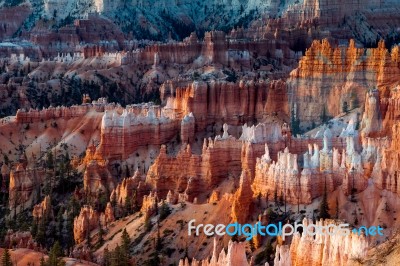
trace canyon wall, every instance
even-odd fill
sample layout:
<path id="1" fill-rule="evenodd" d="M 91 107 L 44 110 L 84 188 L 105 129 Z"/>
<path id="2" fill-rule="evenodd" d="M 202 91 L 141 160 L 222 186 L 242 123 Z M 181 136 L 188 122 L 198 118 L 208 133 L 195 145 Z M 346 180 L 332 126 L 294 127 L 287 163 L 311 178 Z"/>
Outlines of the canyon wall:
<path id="1" fill-rule="evenodd" d="M 261 80 L 256 82 L 249 80 L 247 81 L 243 80 L 236 83 L 215 81 L 207 82 L 199 81 L 189 82 L 184 85 L 172 81 L 166 84 L 161 87 L 161 94 L 164 98 L 166 103 L 165 111 L 169 113 L 173 113 L 179 118 L 187 114 L 192 113 L 195 117 L 198 130 L 203 130 L 208 124 L 225 122 L 230 125 L 242 125 L 247 122 L 252 122 L 255 120 L 262 120 L 265 115 L 269 114 L 280 113 L 287 117 L 289 116 L 289 109 L 287 105 L 286 83 L 280 80 L 270 82 Z"/>
<path id="2" fill-rule="evenodd" d="M 114 111 L 107 111 L 104 113 L 101 125 L 101 140 L 98 148 L 96 152 L 106 158 L 121 159 L 125 159 L 141 146 L 148 145 L 156 145 L 158 146 L 169 141 L 177 135 L 180 130 L 180 125 L 179 120 L 173 120 L 160 114 L 157 115 L 152 108 L 144 113 L 135 114 L 135 113 L 125 109 L 121 115 Z"/>
<path id="3" fill-rule="evenodd" d="M 40 185 L 44 181 L 46 173 L 45 173 L 44 169 L 31 168 L 27 168 L 22 164 L 18 164 L 15 169 L 11 170 L 10 174 L 9 185 L 9 202 L 10 208 L 15 210 L 15 212 L 19 212 L 24 208 L 32 206 L 39 200 L 40 196 Z"/>
<path id="4" fill-rule="evenodd" d="M 328 128 L 324 134 L 323 143 L 323 147 L 320 151 L 318 144 L 308 144 L 308 151 L 302 154 L 301 167 L 299 165 L 298 154 L 291 154 L 288 147 L 284 151 L 278 153 L 277 161 L 273 161 L 270 156 L 268 146 L 265 149 L 265 153 L 262 157 L 257 159 L 254 181 L 252 185 L 254 195 L 260 195 L 265 197 L 269 200 L 273 200 L 275 194 L 280 197 L 284 197 L 284 200 L 293 204 L 309 204 L 316 198 L 322 196 L 325 190 L 329 193 L 340 186 L 347 196 L 355 191 L 360 192 L 365 190 L 368 185 L 368 180 L 371 176 L 371 170 L 373 165 L 380 164 L 380 159 L 377 159 L 380 154 L 379 149 L 384 147 L 386 140 L 374 139 L 368 139 L 361 148 L 357 145 L 358 137 L 351 136 L 342 136 L 343 140 L 347 145 L 344 147 L 332 146 L 331 140 L 332 136 Z M 351 122 L 346 130 L 351 132 L 355 132 Z"/>
<path id="5" fill-rule="evenodd" d="M 288 82 L 288 86 L 291 97 L 289 100 L 291 109 L 291 114 L 300 120 L 300 124 L 302 128 L 306 128 L 314 122 L 320 123 L 329 116 L 336 116 L 344 112 L 363 106 L 365 101 L 365 94 L 370 90 L 377 88 L 382 96 L 386 88 L 394 85 L 400 72 L 398 64 L 399 58 L 398 48 L 392 49 L 391 54 L 385 47 L 382 40 L 377 48 L 369 49 L 357 48 L 352 40 L 347 47 L 342 46 L 334 47 L 326 40 L 321 41 L 314 41 L 311 46 L 299 62 L 299 67 L 291 72 Z"/>
<path id="6" fill-rule="evenodd" d="M 281 144 L 282 137 L 280 125 L 276 124 L 267 125 L 265 124 L 260 124 L 251 128 L 244 126 L 243 133 L 239 140 L 229 135 L 228 131 L 229 127 L 225 124 L 223 127 L 224 131 L 222 136 L 218 136 L 214 139 L 204 139 L 202 151 L 200 155 L 194 154 L 191 149 L 190 144 L 183 147 L 176 156 L 171 156 L 166 154 L 166 147 L 162 146 L 160 153 L 154 163 L 149 169 L 146 179 L 146 183 L 156 190 L 161 198 L 165 198 L 169 191 L 179 194 L 190 201 L 202 193 L 210 190 L 219 184 L 228 177 L 239 177 L 243 170 L 246 171 L 246 179 L 253 180 L 255 169 L 256 158 L 261 156 L 264 151 L 264 142 L 269 141 L 276 151 Z M 187 165 L 183 170 L 182 165 Z"/>

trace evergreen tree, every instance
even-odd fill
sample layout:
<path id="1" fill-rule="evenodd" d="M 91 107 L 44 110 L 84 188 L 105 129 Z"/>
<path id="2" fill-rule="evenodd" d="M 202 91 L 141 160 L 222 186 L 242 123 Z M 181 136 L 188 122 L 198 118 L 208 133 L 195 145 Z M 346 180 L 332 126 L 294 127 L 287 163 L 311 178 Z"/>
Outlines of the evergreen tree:
<path id="1" fill-rule="evenodd" d="M 45 244 L 46 238 L 46 228 L 45 219 L 40 219 L 39 222 L 36 236 L 36 240 L 38 244 L 43 245 Z"/>
<path id="2" fill-rule="evenodd" d="M 137 212 L 139 209 L 139 205 L 137 199 L 137 192 L 135 189 L 132 196 L 132 202 L 131 207 L 133 212 Z"/>
<path id="3" fill-rule="evenodd" d="M 112 266 L 128 266 L 130 265 L 129 260 L 129 253 L 127 253 L 124 249 L 124 247 L 117 245 L 117 246 L 113 252 L 112 253 L 110 257 L 109 265 Z"/>
<path id="4" fill-rule="evenodd" d="M 130 246 L 131 240 L 129 235 L 126 230 L 125 228 L 122 233 L 121 240 L 122 238 L 122 243 L 121 247 L 124 252 L 129 253 Z"/>
<path id="5" fill-rule="evenodd" d="M 62 235 L 63 225 L 64 220 L 63 217 L 63 213 L 64 211 L 62 207 L 61 207 L 59 211 L 58 210 L 57 219 L 57 236 L 61 238 L 59 239 L 62 239 Z"/>
<path id="6" fill-rule="evenodd" d="M 120 266 L 120 253 L 121 253 L 119 245 L 117 245 L 117 246 L 113 252 L 112 251 L 111 257 L 111 261 L 110 266 Z"/>
<path id="7" fill-rule="evenodd" d="M 160 234 L 159 225 L 156 226 L 158 226 L 157 231 L 156 245 L 156 249 L 157 251 L 161 251 L 162 247 L 162 240 L 160 236 Z"/>
<path id="8" fill-rule="evenodd" d="M 292 135 L 295 136 L 301 133 L 300 125 L 300 121 L 296 115 L 295 114 L 294 108 L 292 108 L 291 117 L 291 127 Z"/>
<path id="9" fill-rule="evenodd" d="M 146 232 L 150 232 L 153 226 L 152 222 L 151 221 L 150 217 L 146 217 L 144 224 L 144 229 L 145 227 Z"/>
<path id="10" fill-rule="evenodd" d="M 7 165 L 9 165 L 9 159 L 7 155 L 5 153 L 3 157 L 4 159 L 4 163 Z"/>
<path id="11" fill-rule="evenodd" d="M 125 165 L 125 177 L 128 178 L 130 177 L 130 171 L 128 165 Z"/>
<path id="12" fill-rule="evenodd" d="M 29 231 L 31 231 L 31 235 L 35 238 L 37 234 L 38 228 L 38 223 L 36 218 L 34 218 L 32 224 L 31 230 Z"/>
<path id="13" fill-rule="evenodd" d="M 66 246 L 67 250 L 68 249 L 74 245 L 73 232 L 73 224 L 74 216 L 72 216 L 72 213 L 69 213 L 67 217 L 65 225 L 63 229 L 63 236 Z"/>
<path id="14" fill-rule="evenodd" d="M 106 266 L 110 266 L 111 264 L 112 258 L 112 254 L 113 256 L 112 252 L 110 253 L 107 248 L 104 251 L 103 260 L 103 264 L 101 265 Z"/>
<path id="15" fill-rule="evenodd" d="M 254 252 L 256 248 L 255 247 L 254 241 L 254 237 L 250 239 L 249 242 L 250 248 L 252 252 Z"/>
<path id="16" fill-rule="evenodd" d="M 322 123 L 324 123 L 328 122 L 330 118 L 329 117 L 327 114 L 327 111 L 325 105 L 323 111 L 323 112 L 320 118 L 321 118 Z"/>
<path id="17" fill-rule="evenodd" d="M 132 211 L 132 199 L 129 195 L 129 193 L 128 193 L 125 199 L 124 211 L 124 215 L 130 215 Z"/>
<path id="18" fill-rule="evenodd" d="M 320 218 L 325 219 L 329 219 L 330 217 L 329 210 L 329 206 L 327 198 L 327 188 L 325 183 L 325 187 L 322 201 L 321 201 L 319 209 Z"/>
<path id="19" fill-rule="evenodd" d="M 54 167 L 54 161 L 53 154 L 51 150 L 49 150 L 47 154 L 46 163 L 47 168 L 49 169 L 53 169 Z"/>
<path id="20" fill-rule="evenodd" d="M 159 218 L 160 220 L 161 221 L 168 217 L 168 216 L 171 212 L 171 210 L 168 205 L 164 200 L 162 204 L 159 212 L 160 216 Z"/>
<path id="21" fill-rule="evenodd" d="M 348 104 L 345 100 L 345 102 L 343 102 L 342 108 L 342 112 L 347 113 L 348 111 Z"/>
<path id="22" fill-rule="evenodd" d="M 5 249 L 3 254 L 1 262 L 2 262 L 1 266 L 12 266 L 12 263 L 10 254 L 8 249 Z"/>
<path id="23" fill-rule="evenodd" d="M 45 263 L 49 266 L 61 266 L 65 265 L 65 262 L 61 258 L 63 254 L 62 251 L 61 247 L 58 241 L 56 241 L 52 248 L 50 250 L 49 254 L 49 258 L 47 262 Z"/>

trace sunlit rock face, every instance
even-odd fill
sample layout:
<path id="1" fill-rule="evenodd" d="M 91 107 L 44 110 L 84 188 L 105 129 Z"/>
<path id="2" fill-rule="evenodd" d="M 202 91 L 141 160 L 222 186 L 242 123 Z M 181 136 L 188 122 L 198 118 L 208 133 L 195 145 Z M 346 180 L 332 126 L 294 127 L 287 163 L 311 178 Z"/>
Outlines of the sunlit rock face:
<path id="1" fill-rule="evenodd" d="M 353 135 L 357 133 L 354 129 L 354 124 L 351 122 L 347 128 L 342 133 L 341 141 L 335 141 L 336 147 L 332 145 L 332 135 L 329 129 L 325 131 L 323 139 L 323 149 L 319 148 L 318 144 L 314 143 L 314 145 L 308 144 L 308 151 L 303 154 L 301 172 L 299 169 L 299 159 L 297 154 L 291 154 L 288 148 L 278 153 L 277 161 L 273 161 L 270 156 L 270 152 L 268 146 L 265 147 L 265 153 L 262 157 L 257 159 L 255 177 L 252 187 L 255 195 L 266 196 L 269 200 L 273 200 L 275 195 L 282 197 L 288 202 L 294 204 L 298 204 L 302 203 L 309 204 L 316 198 L 322 196 L 325 190 L 329 192 L 339 188 L 343 190 L 345 194 L 350 194 L 352 190 L 363 191 L 367 188 L 368 182 L 368 175 L 363 168 L 363 164 L 374 165 L 377 154 L 377 147 L 385 142 L 381 142 L 369 139 L 361 154 L 355 144 L 358 138 Z M 341 142 L 347 145 L 344 147 L 337 144 Z"/>
<path id="2" fill-rule="evenodd" d="M 373 167 L 372 176 L 374 182 L 379 188 L 388 190 L 400 195 L 400 187 L 397 181 L 398 174 L 398 170 L 397 170 L 400 165 L 399 157 L 400 141 L 399 135 L 400 127 L 400 123 L 395 123 L 392 128 L 392 139 L 390 144 L 385 150 L 385 147 L 379 149 L 377 156 L 376 162 Z"/>
<path id="3" fill-rule="evenodd" d="M 145 181 L 152 187 L 158 191 L 161 198 L 165 198 L 169 190 L 182 193 L 188 197 L 188 200 L 192 200 L 199 194 L 220 183 L 229 171 L 233 174 L 240 174 L 241 170 L 241 165 L 242 143 L 234 139 L 220 140 L 215 140 L 209 139 L 204 142 L 203 150 L 201 155 L 193 154 L 189 145 L 180 151 L 175 158 L 166 154 L 165 146 L 162 148 L 158 157 L 155 162 L 150 168 Z M 186 166 L 183 170 L 182 165 Z"/>
<path id="4" fill-rule="evenodd" d="M 283 139 L 282 134 L 282 128 L 276 123 L 267 124 L 261 123 L 256 126 L 248 127 L 245 124 L 242 128 L 242 135 L 238 139 L 228 134 L 229 126 L 224 123 L 223 130 L 224 132 L 213 139 L 204 139 L 201 154 L 194 154 L 190 145 L 184 145 L 177 155 L 171 155 L 167 154 L 165 145 L 161 147 L 160 153 L 152 166 L 150 167 L 146 177 L 146 182 L 153 189 L 157 191 L 160 198 L 165 198 L 168 193 L 176 193 L 190 201 L 194 200 L 195 197 L 216 187 L 228 177 L 235 176 L 239 177 L 243 170 L 246 177 L 244 183 L 243 194 L 249 194 L 247 184 L 253 180 L 255 171 L 256 159 L 262 155 L 264 151 L 264 143 L 269 142 L 278 147 Z M 183 169 L 182 165 L 187 165 Z"/>
<path id="5" fill-rule="evenodd" d="M 399 86 L 397 86 L 388 91 L 389 97 L 380 99 L 380 109 L 382 114 L 383 124 L 384 135 L 388 135 L 388 136 L 392 135 L 393 131 L 393 127 L 397 122 L 398 118 L 400 114 L 400 99 Z"/>
<path id="6" fill-rule="evenodd" d="M 28 168 L 22 164 L 18 164 L 15 169 L 11 170 L 10 174 L 9 189 L 9 199 L 10 209 L 14 209 L 14 213 L 19 213 L 22 209 L 22 207 L 27 207 L 32 206 L 37 202 L 40 197 L 40 184 L 42 183 L 45 176 L 45 173 L 43 169 L 32 169 Z"/>
<path id="7" fill-rule="evenodd" d="M 100 192 L 106 192 L 110 193 L 115 187 L 114 182 L 115 182 L 108 169 L 107 166 L 100 162 L 93 160 L 87 166 L 84 175 L 84 190 L 88 193 L 94 195 Z"/>
<path id="8" fill-rule="evenodd" d="M 81 209 L 79 216 L 74 219 L 74 230 L 73 228 L 75 242 L 78 244 L 86 240 L 88 235 L 91 231 L 92 230 L 98 227 L 99 223 L 99 216 L 97 212 L 91 207 L 90 206 L 86 206 Z"/>
<path id="9" fill-rule="evenodd" d="M 232 219 L 236 222 L 241 223 L 245 223 L 250 213 L 253 194 L 251 188 L 251 182 L 250 177 L 248 172 L 243 171 L 240 178 L 240 182 L 239 187 L 235 194 L 234 193 L 232 212 Z"/>
<path id="10" fill-rule="evenodd" d="M 274 265 L 295 265 L 299 266 L 304 265 L 346 265 L 356 258 L 362 258 L 366 256 L 369 245 L 367 239 L 362 235 L 355 234 L 351 233 L 347 236 L 333 235 L 318 235 L 314 238 L 313 236 L 308 236 L 304 234 L 295 233 L 295 234 L 290 245 L 278 245 L 276 251 Z M 334 223 L 334 221 L 327 220 L 323 221 L 317 221 L 316 225 L 325 225 Z M 306 226 L 312 224 L 312 222 L 305 219 L 302 224 Z"/>
<path id="11" fill-rule="evenodd" d="M 217 242 L 218 241 L 214 240 L 214 246 L 212 255 L 210 259 L 200 260 L 193 259 L 193 260 L 190 264 L 188 259 L 183 259 L 179 261 L 179 266 L 196 266 L 200 265 L 217 266 L 223 266 L 227 265 L 236 266 L 249 266 L 250 264 L 246 257 L 246 252 L 244 243 L 239 243 L 230 241 L 228 245 L 227 253 L 223 248 L 219 254 L 217 248 Z"/>
<path id="12" fill-rule="evenodd" d="M 111 193 L 110 199 L 115 199 L 116 203 L 118 204 L 122 207 L 126 205 L 126 202 L 127 198 L 132 198 L 134 192 L 138 186 L 140 181 L 140 175 L 138 169 L 133 176 L 128 178 L 124 178 L 116 187 Z"/>
<path id="13" fill-rule="evenodd" d="M 321 41 L 314 41 L 311 46 L 299 62 L 299 67 L 291 72 L 288 82 L 289 91 L 293 92 L 293 97 L 289 99 L 292 113 L 296 115 L 301 122 L 302 127 L 306 127 L 311 125 L 313 121 L 319 123 L 328 116 L 336 116 L 344 112 L 363 106 L 366 99 L 365 94 L 369 91 L 376 88 L 382 93 L 388 85 L 395 84 L 400 70 L 397 64 L 399 60 L 399 55 L 398 48 L 394 48 L 390 53 L 384 46 L 384 42 L 380 42 L 378 48 L 368 49 L 357 48 L 354 41 L 350 41 L 349 46 L 333 46 L 326 40 Z M 368 114 L 373 116 L 371 108 L 376 110 L 376 106 L 372 107 L 374 97 L 378 103 L 379 99 L 376 94 L 370 95 L 367 99 L 368 102 L 367 109 Z M 372 127 L 379 127 L 379 119 L 378 112 L 375 119 L 377 123 Z M 368 131 L 376 131 L 378 128 L 367 128 Z"/>
<path id="14" fill-rule="evenodd" d="M 46 196 L 43 201 L 39 204 L 34 206 L 33 212 L 32 215 L 34 218 L 36 222 L 43 219 L 49 219 L 53 217 L 53 213 L 50 196 Z"/>
<path id="15" fill-rule="evenodd" d="M 366 93 L 365 108 L 361 124 L 362 134 L 367 136 L 369 135 L 373 136 L 379 134 L 382 129 L 382 116 L 380 108 L 380 103 L 379 92 L 376 90 L 372 90 Z"/>

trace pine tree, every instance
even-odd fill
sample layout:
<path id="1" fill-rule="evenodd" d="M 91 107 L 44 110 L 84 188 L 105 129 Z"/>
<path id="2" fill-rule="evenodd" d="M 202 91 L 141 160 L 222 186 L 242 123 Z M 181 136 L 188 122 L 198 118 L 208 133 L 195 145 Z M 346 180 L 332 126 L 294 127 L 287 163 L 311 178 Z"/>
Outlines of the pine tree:
<path id="1" fill-rule="evenodd" d="M 109 266 L 111 265 L 112 257 L 113 256 L 112 252 L 110 253 L 107 248 L 105 248 L 103 258 L 103 264 L 101 265 L 105 266 Z"/>
<path id="2" fill-rule="evenodd" d="M 137 193 L 135 189 L 132 196 L 132 205 L 131 203 L 132 210 L 133 212 L 137 212 L 139 209 L 139 207 L 137 199 Z"/>
<path id="3" fill-rule="evenodd" d="M 144 229 L 145 227 L 146 232 L 150 232 L 153 226 L 151 221 L 150 217 L 146 217 L 144 224 Z"/>
<path id="4" fill-rule="evenodd" d="M 31 235 L 35 238 L 38 230 L 38 223 L 36 218 L 34 218 L 32 224 L 31 230 L 29 231 L 31 231 Z"/>
<path id="5" fill-rule="evenodd" d="M 117 245 L 117 246 L 113 252 L 112 251 L 111 257 L 111 261 L 110 266 L 120 266 L 120 259 L 121 249 L 119 245 Z"/>
<path id="6" fill-rule="evenodd" d="M 51 150 L 49 150 L 47 154 L 47 159 L 46 164 L 48 169 L 53 169 L 54 167 L 54 163 L 53 154 Z"/>
<path id="7" fill-rule="evenodd" d="M 9 165 L 9 159 L 7 155 L 5 153 L 3 157 L 4 159 L 4 163 L 5 165 Z"/>
<path id="8" fill-rule="evenodd" d="M 164 200 L 161 206 L 159 212 L 160 216 L 159 217 L 160 221 L 161 221 L 168 217 L 168 216 L 171 212 L 171 210 L 168 205 Z"/>
<path id="9" fill-rule="evenodd" d="M 347 113 L 348 111 L 348 104 L 345 100 L 345 102 L 343 102 L 342 108 L 342 112 Z"/>
<path id="10" fill-rule="evenodd" d="M 128 178 L 131 176 L 130 173 L 130 171 L 128 165 L 125 165 L 125 177 Z"/>
<path id="11" fill-rule="evenodd" d="M 327 198 L 327 188 L 325 183 L 325 187 L 322 201 L 321 202 L 319 209 L 320 218 L 325 219 L 329 219 L 330 217 L 329 210 L 329 206 Z"/>
<path id="12" fill-rule="evenodd" d="M 129 235 L 126 230 L 125 228 L 122 233 L 121 240 L 122 238 L 122 244 L 121 246 L 124 252 L 129 253 L 130 246 L 131 240 Z"/>
<path id="13" fill-rule="evenodd" d="M 130 215 L 132 210 L 132 199 L 129 195 L 129 192 L 125 198 L 124 211 L 124 216 L 126 215 Z"/>
<path id="14" fill-rule="evenodd" d="M 46 264 L 50 266 L 60 266 L 65 265 L 65 262 L 61 258 L 63 254 L 62 251 L 61 247 L 58 241 L 56 241 L 52 248 L 50 250 L 49 254 L 49 258 Z"/>
<path id="15" fill-rule="evenodd" d="M 43 245 L 45 244 L 46 236 L 46 228 L 45 219 L 40 219 L 39 222 L 36 236 L 36 240 L 38 244 Z"/>
<path id="16" fill-rule="evenodd" d="M 323 111 L 323 112 L 320 118 L 321 118 L 322 123 L 324 123 L 328 122 L 329 118 L 327 114 L 327 111 L 325 105 Z"/>
<path id="17" fill-rule="evenodd" d="M 12 266 L 12 263 L 10 254 L 8 249 L 5 249 L 3 254 L 1 262 L 2 262 L 1 266 Z"/>
<path id="18" fill-rule="evenodd" d="M 298 118 L 295 113 L 294 107 L 292 108 L 291 117 L 291 127 L 292 135 L 295 136 L 301 133 L 300 126 L 300 122 Z"/>
<path id="19" fill-rule="evenodd" d="M 156 249 L 157 251 L 161 251 L 162 247 L 162 240 L 160 236 L 159 224 L 158 227 L 157 232 L 156 245 Z"/>
<path id="20" fill-rule="evenodd" d="M 61 207 L 57 215 L 57 236 L 59 236 L 61 240 L 63 225 L 64 220 L 63 217 L 63 213 L 64 211 L 62 207 Z"/>

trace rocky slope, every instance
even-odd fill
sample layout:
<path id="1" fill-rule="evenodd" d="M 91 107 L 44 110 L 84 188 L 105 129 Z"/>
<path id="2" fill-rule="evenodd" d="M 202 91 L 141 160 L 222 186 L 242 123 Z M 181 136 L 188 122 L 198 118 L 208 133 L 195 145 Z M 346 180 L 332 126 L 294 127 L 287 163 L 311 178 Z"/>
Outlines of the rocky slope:
<path id="1" fill-rule="evenodd" d="M 0 1 L 0 187 L 0 246 L 11 248 L 21 264 L 38 261 L 43 254 L 53 256 L 57 247 L 59 259 L 68 254 L 68 264 L 77 263 L 76 258 L 107 266 L 117 259 L 124 265 L 346 265 L 379 263 L 395 261 L 397 233 L 400 219 L 398 170 L 399 166 L 399 46 L 393 44 L 398 41 L 398 1 L 320 1 L 168 1 L 72 1 Z M 193 218 L 199 223 L 292 223 L 301 221 L 305 224 L 349 223 L 351 227 L 382 225 L 385 236 L 368 237 L 352 234 L 348 236 L 307 237 L 299 232 L 288 238 L 257 236 L 248 241 L 244 236 L 218 237 L 188 235 L 188 224 Z"/>

